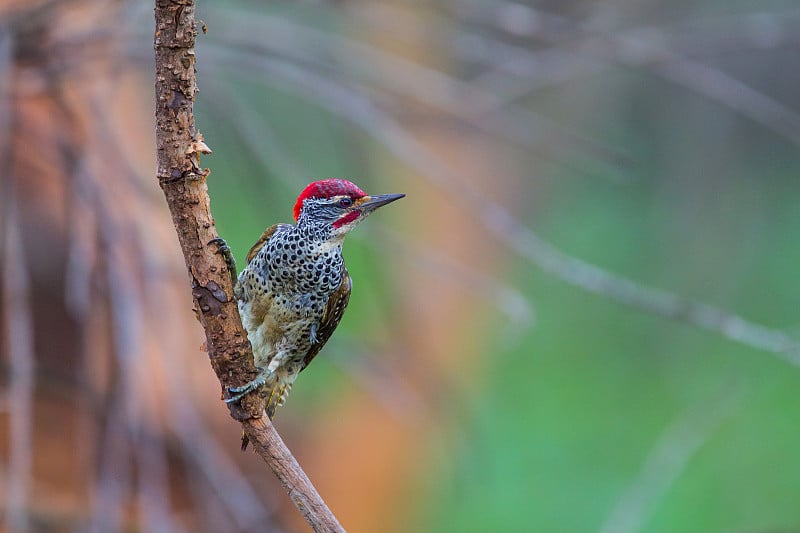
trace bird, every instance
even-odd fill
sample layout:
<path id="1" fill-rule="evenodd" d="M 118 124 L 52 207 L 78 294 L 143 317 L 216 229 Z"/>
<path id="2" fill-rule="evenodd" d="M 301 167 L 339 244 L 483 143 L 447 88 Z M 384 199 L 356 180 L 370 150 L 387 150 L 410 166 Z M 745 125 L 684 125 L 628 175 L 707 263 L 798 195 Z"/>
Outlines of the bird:
<path id="1" fill-rule="evenodd" d="M 312 182 L 304 188 L 296 200 L 293 211 L 295 224 L 275 224 L 265 230 L 246 256 L 246 267 L 237 275 L 232 253 L 223 239 L 217 237 L 208 243 L 218 245 L 217 252 L 223 254 L 235 279 L 234 291 L 243 325 L 253 349 L 254 362 L 259 374 L 253 380 L 241 386 L 228 388 L 227 403 L 237 402 L 252 391 L 260 391 L 266 399 L 265 410 L 270 419 L 274 417 L 276 409 L 284 404 L 298 374 L 308 366 L 330 338 L 342 318 L 350 298 L 352 283 L 342 253 L 342 246 L 346 235 L 378 208 L 402 198 L 405 194 L 369 195 L 352 182 L 344 179 L 330 178 Z M 247 443 L 243 438 L 243 450 Z"/>

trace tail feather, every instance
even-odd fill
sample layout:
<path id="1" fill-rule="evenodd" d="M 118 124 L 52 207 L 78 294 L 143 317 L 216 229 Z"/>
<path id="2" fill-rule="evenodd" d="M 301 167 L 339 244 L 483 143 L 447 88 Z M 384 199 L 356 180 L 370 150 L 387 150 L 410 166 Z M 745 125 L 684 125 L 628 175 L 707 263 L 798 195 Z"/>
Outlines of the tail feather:
<path id="1" fill-rule="evenodd" d="M 274 418 L 275 412 L 278 406 L 283 404 L 282 400 L 283 392 L 283 388 L 279 385 L 275 385 L 270 391 L 266 402 L 265 409 L 268 416 L 271 420 Z"/>

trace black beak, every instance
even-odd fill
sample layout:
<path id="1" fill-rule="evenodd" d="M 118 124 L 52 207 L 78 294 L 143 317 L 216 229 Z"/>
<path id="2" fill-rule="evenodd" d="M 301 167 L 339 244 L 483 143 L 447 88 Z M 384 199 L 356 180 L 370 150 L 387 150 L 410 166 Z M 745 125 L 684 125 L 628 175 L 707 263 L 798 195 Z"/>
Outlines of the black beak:
<path id="1" fill-rule="evenodd" d="M 404 197 L 406 195 L 401 193 L 399 194 L 389 194 L 368 196 L 366 200 L 357 207 L 365 214 L 367 214 L 382 206 Z"/>

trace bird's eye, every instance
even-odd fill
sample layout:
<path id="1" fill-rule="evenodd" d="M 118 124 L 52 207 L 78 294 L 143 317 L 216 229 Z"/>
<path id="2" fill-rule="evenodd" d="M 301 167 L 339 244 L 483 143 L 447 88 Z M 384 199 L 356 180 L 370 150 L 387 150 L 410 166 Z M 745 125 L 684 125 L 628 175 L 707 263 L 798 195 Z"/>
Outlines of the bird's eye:
<path id="1" fill-rule="evenodd" d="M 353 200 L 351 198 L 345 197 L 338 202 L 338 205 L 343 208 L 345 208 L 349 207 L 353 204 Z"/>

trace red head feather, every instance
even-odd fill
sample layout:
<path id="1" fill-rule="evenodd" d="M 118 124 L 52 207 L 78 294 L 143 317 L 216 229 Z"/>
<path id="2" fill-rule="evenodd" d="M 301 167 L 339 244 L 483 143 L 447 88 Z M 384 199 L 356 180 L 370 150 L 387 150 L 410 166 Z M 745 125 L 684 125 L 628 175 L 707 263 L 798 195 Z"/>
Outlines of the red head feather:
<path id="1" fill-rule="evenodd" d="M 350 181 L 342 179 L 326 179 L 313 182 L 306 187 L 301 193 L 297 199 L 293 212 L 295 220 L 298 220 L 303 205 L 303 201 L 308 198 L 330 198 L 335 196 L 346 195 L 356 199 L 366 196 L 366 193 Z"/>

